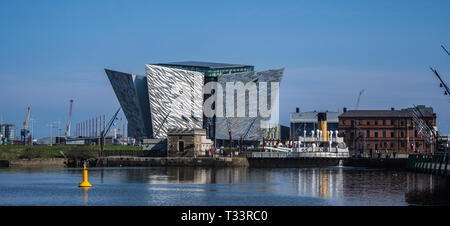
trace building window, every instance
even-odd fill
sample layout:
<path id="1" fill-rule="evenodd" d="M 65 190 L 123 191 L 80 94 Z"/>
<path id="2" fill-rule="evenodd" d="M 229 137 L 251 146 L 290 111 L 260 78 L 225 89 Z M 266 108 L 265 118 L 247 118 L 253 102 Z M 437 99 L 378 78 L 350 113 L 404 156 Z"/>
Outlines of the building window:
<path id="1" fill-rule="evenodd" d="M 366 125 L 370 125 L 370 120 L 366 120 Z"/>
<path id="2" fill-rule="evenodd" d="M 390 120 L 392 126 L 393 124 L 394 126 L 394 120 Z"/>
<path id="3" fill-rule="evenodd" d="M 362 125 L 362 120 L 358 120 L 358 125 Z"/>
<path id="4" fill-rule="evenodd" d="M 390 148 L 394 148 L 395 146 L 395 145 L 392 141 L 390 144 Z"/>
<path id="5" fill-rule="evenodd" d="M 391 130 L 390 135 L 390 137 L 395 137 L 395 131 L 393 130 Z"/>
<path id="6" fill-rule="evenodd" d="M 404 131 L 401 131 L 401 138 L 405 137 L 404 136 Z"/>
<path id="7" fill-rule="evenodd" d="M 378 138 L 378 131 L 374 131 L 374 137 Z"/>
<path id="8" fill-rule="evenodd" d="M 378 120 L 374 120 L 374 124 L 377 125 L 378 125 Z"/>
<path id="9" fill-rule="evenodd" d="M 404 120 L 401 120 L 400 124 L 401 122 L 401 126 L 404 126 L 404 122 L 405 124 Z"/>
<path id="10" fill-rule="evenodd" d="M 366 137 L 370 137 L 370 130 L 367 130 L 366 133 Z"/>
<path id="11" fill-rule="evenodd" d="M 346 125 L 346 121 L 344 120 L 342 120 L 342 124 L 345 125 Z"/>
<path id="12" fill-rule="evenodd" d="M 382 125 L 386 125 L 386 124 L 385 120 L 382 120 Z"/>
<path id="13" fill-rule="evenodd" d="M 354 121 L 352 119 L 350 122 L 351 126 L 353 126 L 354 125 Z"/>
<path id="14" fill-rule="evenodd" d="M 384 129 L 382 133 L 383 133 L 383 138 L 386 138 L 386 131 Z"/>
<path id="15" fill-rule="evenodd" d="M 179 152 L 183 152 L 184 150 L 184 142 L 183 141 L 179 141 L 178 144 L 178 150 Z"/>

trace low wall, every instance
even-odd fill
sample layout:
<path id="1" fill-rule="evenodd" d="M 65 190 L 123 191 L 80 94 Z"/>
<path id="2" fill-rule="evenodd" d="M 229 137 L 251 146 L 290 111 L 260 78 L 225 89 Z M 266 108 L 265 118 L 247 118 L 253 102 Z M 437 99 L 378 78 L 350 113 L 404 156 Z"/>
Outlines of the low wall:
<path id="1" fill-rule="evenodd" d="M 313 157 L 315 158 L 309 157 L 298 157 L 296 158 L 248 158 L 249 164 L 250 167 L 265 168 L 269 167 L 274 168 L 302 168 L 319 167 L 338 166 L 341 158 L 329 158 Z"/>
<path id="2" fill-rule="evenodd" d="M 392 169 L 405 170 L 407 165 L 407 158 L 388 158 L 390 159 L 382 158 L 349 158 L 344 160 L 344 166 L 362 167 L 375 168 L 381 168 Z"/>
<path id="3" fill-rule="evenodd" d="M 25 168 L 36 167 L 53 167 L 57 168 L 61 167 L 65 167 L 65 159 L 63 158 L 51 158 L 49 159 L 33 159 L 27 160 L 27 159 L 7 160 L 2 160 L 4 163 L 8 162 L 8 164 L 0 164 L 0 166 L 9 167 L 21 167 Z"/>
<path id="4" fill-rule="evenodd" d="M 120 157 L 104 157 L 94 160 L 89 161 L 89 167 L 102 167 L 137 166 L 141 167 L 158 166 L 188 166 L 211 167 L 233 167 L 237 166 L 241 167 L 245 167 L 250 166 L 246 158 L 241 158 L 237 157 L 233 158 L 225 157 L 200 157 L 196 158 L 188 157 L 130 157 L 122 156 Z"/>

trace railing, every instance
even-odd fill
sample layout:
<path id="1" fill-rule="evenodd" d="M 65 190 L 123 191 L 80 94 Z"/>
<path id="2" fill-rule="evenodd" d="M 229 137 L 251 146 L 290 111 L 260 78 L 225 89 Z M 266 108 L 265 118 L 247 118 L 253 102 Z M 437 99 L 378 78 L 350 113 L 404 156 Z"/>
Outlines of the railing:
<path id="1" fill-rule="evenodd" d="M 407 169 L 415 172 L 430 173 L 430 174 L 447 176 L 449 175 L 448 171 L 450 170 L 449 163 L 449 155 L 446 151 L 446 153 L 423 154 L 410 154 L 408 158 Z"/>
<path id="2" fill-rule="evenodd" d="M 137 150 L 104 150 L 103 153 L 99 151 L 99 156 L 105 157 L 108 156 L 125 156 L 142 157 L 146 157 L 148 152 L 149 151 Z"/>
<path id="3" fill-rule="evenodd" d="M 350 154 L 346 153 L 342 153 L 322 152 L 288 152 L 290 153 L 284 152 L 253 152 L 250 157 L 255 158 L 303 158 L 307 157 L 312 158 L 316 157 L 329 158 L 348 158 Z"/>

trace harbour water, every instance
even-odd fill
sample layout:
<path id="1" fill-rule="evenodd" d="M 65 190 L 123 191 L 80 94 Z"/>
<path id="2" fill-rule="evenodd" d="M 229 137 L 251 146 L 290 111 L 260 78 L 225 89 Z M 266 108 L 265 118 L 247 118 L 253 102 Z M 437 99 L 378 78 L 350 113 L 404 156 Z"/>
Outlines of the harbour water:
<path id="1" fill-rule="evenodd" d="M 393 206 L 416 205 L 449 205 L 448 194 L 448 181 L 444 178 L 430 175 L 407 172 L 348 167 L 304 168 L 206 168 L 180 167 L 118 167 L 116 168 L 90 168 L 88 178 L 93 187 L 88 189 L 78 188 L 82 178 L 82 170 L 78 168 L 43 168 L 35 169 L 4 168 L 0 169 L 0 206 L 103 206 L 166 206 L 183 205 L 204 206 L 227 205 L 266 206 L 270 205 L 281 206 L 322 206 L 326 205 L 339 206 L 376 206 L 380 205 Z"/>

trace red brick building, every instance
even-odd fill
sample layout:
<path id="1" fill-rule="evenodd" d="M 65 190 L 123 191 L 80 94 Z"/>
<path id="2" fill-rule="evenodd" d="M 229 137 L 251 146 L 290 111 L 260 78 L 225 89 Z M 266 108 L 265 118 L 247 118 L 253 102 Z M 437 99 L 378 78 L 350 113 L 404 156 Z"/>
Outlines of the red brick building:
<path id="1" fill-rule="evenodd" d="M 397 110 L 393 109 L 389 110 L 351 110 L 347 111 L 344 107 L 344 113 L 339 116 L 339 134 L 344 137 L 344 140 L 352 153 L 370 153 L 371 150 L 374 155 L 377 150 L 383 152 L 389 151 L 390 153 L 395 152 L 429 152 L 435 148 L 433 142 L 429 142 L 417 127 L 417 120 L 414 120 L 412 108 Z M 420 119 L 429 123 L 428 125 L 434 129 L 436 128 L 436 115 L 431 108 L 421 105 L 417 107 L 419 108 L 421 115 Z"/>

